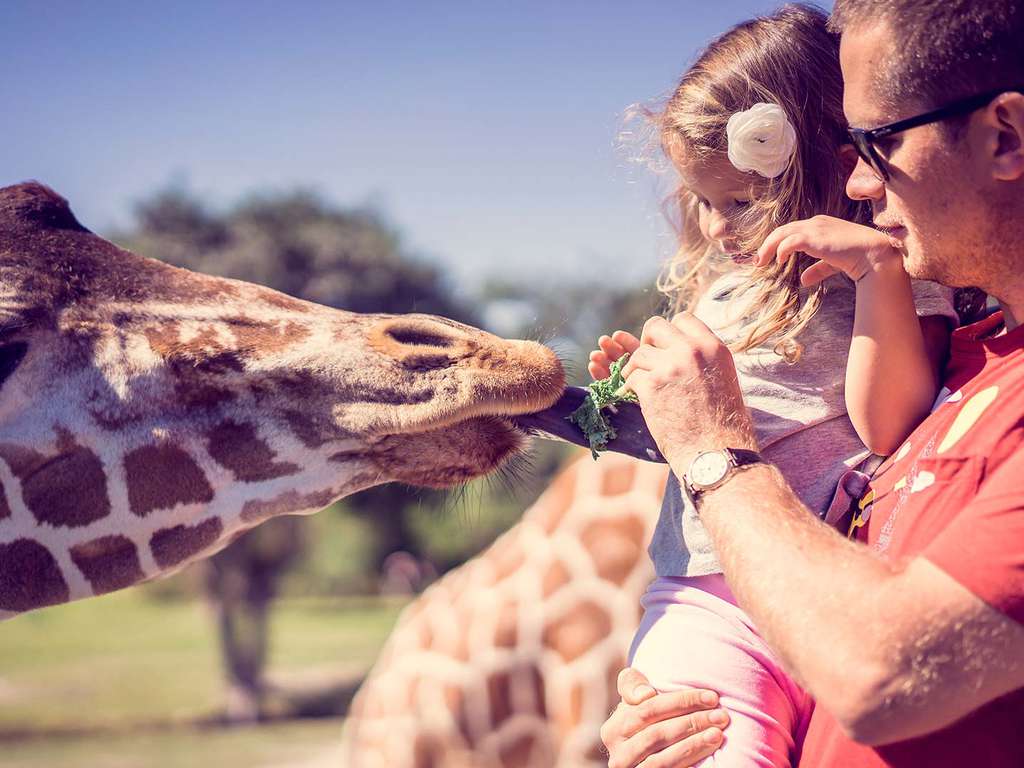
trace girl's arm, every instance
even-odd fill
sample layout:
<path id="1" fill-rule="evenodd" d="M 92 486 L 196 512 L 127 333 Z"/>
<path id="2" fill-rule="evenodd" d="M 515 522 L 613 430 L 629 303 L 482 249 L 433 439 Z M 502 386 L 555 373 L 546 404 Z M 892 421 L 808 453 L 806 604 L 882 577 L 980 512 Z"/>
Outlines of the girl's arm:
<path id="1" fill-rule="evenodd" d="M 949 320 L 941 316 L 917 317 L 910 280 L 900 261 L 891 261 L 879 265 L 862 276 L 857 283 L 854 328 L 846 371 L 845 396 L 849 417 L 865 445 L 876 454 L 887 455 L 895 451 L 929 412 L 937 394 L 949 343 Z"/>
<path id="2" fill-rule="evenodd" d="M 895 450 L 929 411 L 937 393 L 948 344 L 949 329 L 945 318 L 930 317 L 921 319 L 916 314 L 910 279 L 902 265 L 902 255 L 889 237 L 874 229 L 832 217 L 821 216 L 788 224 L 772 232 L 759 250 L 757 264 L 762 267 L 773 259 L 784 260 L 800 250 L 820 260 L 802 273 L 803 285 L 811 285 L 842 271 L 857 283 L 855 320 L 846 376 L 846 399 L 849 416 L 866 447 L 883 456 Z"/>

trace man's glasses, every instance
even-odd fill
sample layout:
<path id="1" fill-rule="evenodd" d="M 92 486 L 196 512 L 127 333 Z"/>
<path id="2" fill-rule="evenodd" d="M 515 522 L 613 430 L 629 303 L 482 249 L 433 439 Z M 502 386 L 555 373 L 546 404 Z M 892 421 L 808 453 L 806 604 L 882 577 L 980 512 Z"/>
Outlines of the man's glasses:
<path id="1" fill-rule="evenodd" d="M 1024 92 L 1024 87 L 1002 88 L 963 99 L 952 103 L 938 109 L 872 129 L 850 128 L 848 132 L 851 140 L 859 155 L 884 181 L 889 181 L 889 174 L 885 163 L 875 146 L 877 140 L 912 128 L 939 121 L 952 116 L 969 113 L 986 105 L 1002 93 L 1011 92 Z"/>

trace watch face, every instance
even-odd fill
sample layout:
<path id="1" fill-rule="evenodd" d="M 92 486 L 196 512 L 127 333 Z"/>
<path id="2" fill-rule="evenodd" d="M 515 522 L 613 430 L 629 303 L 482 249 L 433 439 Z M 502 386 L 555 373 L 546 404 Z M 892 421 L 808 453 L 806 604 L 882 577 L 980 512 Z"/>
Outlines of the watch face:
<path id="1" fill-rule="evenodd" d="M 711 486 L 719 482 L 727 475 L 730 465 L 727 455 L 721 451 L 710 451 L 699 455 L 695 458 L 688 473 L 691 483 L 699 487 Z"/>

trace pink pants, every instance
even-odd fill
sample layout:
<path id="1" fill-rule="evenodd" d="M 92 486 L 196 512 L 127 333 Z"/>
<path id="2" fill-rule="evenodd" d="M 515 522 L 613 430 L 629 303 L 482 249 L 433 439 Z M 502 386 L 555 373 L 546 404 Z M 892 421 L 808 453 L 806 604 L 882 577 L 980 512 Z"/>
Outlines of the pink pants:
<path id="1" fill-rule="evenodd" d="M 642 601 L 645 613 L 630 650 L 630 664 L 642 672 L 659 692 L 690 686 L 718 691 L 722 707 L 731 714 L 722 748 L 699 765 L 720 767 L 747 766 L 786 768 L 796 763 L 813 705 L 812 699 L 784 671 L 743 610 L 739 608 L 721 575 L 682 578 L 662 577 L 651 583 Z"/>

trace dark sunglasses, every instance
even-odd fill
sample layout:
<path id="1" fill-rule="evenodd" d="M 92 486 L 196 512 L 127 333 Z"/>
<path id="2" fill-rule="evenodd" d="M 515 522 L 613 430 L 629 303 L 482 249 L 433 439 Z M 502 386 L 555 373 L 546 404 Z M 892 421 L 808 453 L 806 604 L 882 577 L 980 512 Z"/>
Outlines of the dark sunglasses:
<path id="1" fill-rule="evenodd" d="M 1017 92 L 1024 93 L 1024 87 L 1002 88 L 970 97 L 949 104 L 938 109 L 872 129 L 850 128 L 848 132 L 851 141 L 861 158 L 885 181 L 890 180 L 886 164 L 876 149 L 875 144 L 876 140 L 916 127 L 939 121 L 952 116 L 968 113 L 985 106 L 998 96 L 1007 92 Z"/>

